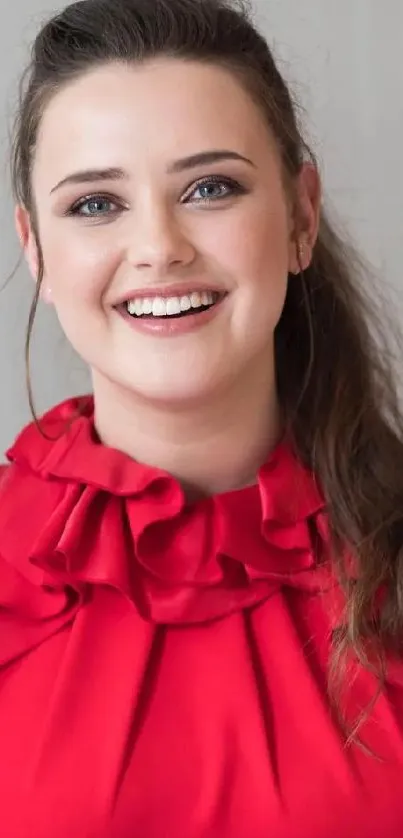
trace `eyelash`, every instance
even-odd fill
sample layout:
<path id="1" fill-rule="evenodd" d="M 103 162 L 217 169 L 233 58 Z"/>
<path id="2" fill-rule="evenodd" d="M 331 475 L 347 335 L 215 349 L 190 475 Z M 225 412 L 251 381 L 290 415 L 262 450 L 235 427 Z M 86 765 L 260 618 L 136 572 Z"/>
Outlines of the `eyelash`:
<path id="1" fill-rule="evenodd" d="M 223 200 L 234 195 L 246 194 L 246 189 L 238 182 L 231 178 L 224 177 L 217 175 L 212 175 L 201 180 L 194 184 L 190 195 L 204 186 L 214 184 L 224 185 L 229 190 L 224 195 L 212 198 L 199 198 L 194 202 L 197 204 L 209 205 Z M 116 210 L 103 213 L 97 213 L 85 215 L 79 212 L 88 204 L 96 202 L 109 202 L 116 205 L 120 208 L 122 207 L 113 196 L 103 193 L 96 193 L 82 198 L 75 202 L 71 208 L 67 211 L 66 215 L 71 216 L 77 216 L 87 218 L 107 218 L 115 215 Z M 189 203 L 186 199 L 181 203 Z"/>
<path id="2" fill-rule="evenodd" d="M 191 194 L 204 186 L 212 184 L 217 184 L 225 186 L 230 190 L 222 196 L 217 198 L 210 198 L 198 199 L 196 203 L 210 204 L 235 195 L 245 194 L 246 190 L 240 183 L 231 178 L 225 177 L 218 175 L 211 175 L 200 180 L 193 186 Z"/>

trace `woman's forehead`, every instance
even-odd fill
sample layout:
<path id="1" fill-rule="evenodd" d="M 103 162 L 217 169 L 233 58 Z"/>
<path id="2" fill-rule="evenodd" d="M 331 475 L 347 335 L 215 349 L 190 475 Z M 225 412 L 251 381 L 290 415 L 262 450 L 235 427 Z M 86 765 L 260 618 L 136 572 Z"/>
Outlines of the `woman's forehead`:
<path id="1" fill-rule="evenodd" d="M 205 148 L 224 148 L 235 144 L 241 154 L 258 145 L 262 131 L 267 143 L 267 126 L 261 113 L 247 92 L 230 72 L 216 66 L 167 59 L 136 66 L 106 65 L 83 76 L 55 95 L 45 111 L 38 136 L 37 152 L 48 167 L 59 158 L 91 153 L 91 165 L 96 165 L 97 150 L 126 151 L 132 156 L 160 148 L 162 154 L 178 156 L 189 154 Z"/>

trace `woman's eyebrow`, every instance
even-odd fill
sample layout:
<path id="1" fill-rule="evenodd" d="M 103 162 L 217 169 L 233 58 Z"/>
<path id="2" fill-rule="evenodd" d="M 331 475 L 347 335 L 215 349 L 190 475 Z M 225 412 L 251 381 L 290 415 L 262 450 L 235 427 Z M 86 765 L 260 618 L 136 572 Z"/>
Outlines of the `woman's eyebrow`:
<path id="1" fill-rule="evenodd" d="M 103 169 L 89 169 L 78 171 L 69 175 L 64 178 L 53 187 L 50 194 L 52 194 L 63 186 L 71 184 L 89 184 L 93 182 L 100 181 L 121 180 L 128 179 L 128 175 L 122 168 L 110 167 Z"/>
<path id="2" fill-rule="evenodd" d="M 240 160 L 255 168 L 255 164 L 248 158 L 236 151 L 224 149 L 218 149 L 195 153 L 191 155 L 177 160 L 170 164 L 167 169 L 168 173 L 178 173 L 201 165 L 228 160 Z M 88 169 L 76 172 L 69 175 L 64 178 L 53 187 L 50 194 L 52 194 L 65 185 L 78 184 L 89 184 L 95 182 L 115 180 L 126 180 L 130 177 L 124 169 L 117 167 L 110 167 L 102 169 Z"/>
<path id="3" fill-rule="evenodd" d="M 234 150 L 222 149 L 217 149 L 200 152 L 186 157 L 173 162 L 168 168 L 168 173 L 174 173 L 183 171 L 187 169 L 194 168 L 200 165 L 223 161 L 226 160 L 240 160 L 254 167 L 256 166 L 251 160 L 238 152 Z"/>

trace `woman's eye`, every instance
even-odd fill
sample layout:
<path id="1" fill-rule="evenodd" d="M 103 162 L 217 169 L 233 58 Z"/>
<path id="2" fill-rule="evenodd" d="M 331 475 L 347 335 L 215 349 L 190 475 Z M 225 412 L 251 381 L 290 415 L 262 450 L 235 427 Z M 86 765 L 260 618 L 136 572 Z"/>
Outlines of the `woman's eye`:
<path id="1" fill-rule="evenodd" d="M 197 184 L 191 193 L 186 196 L 185 202 L 205 203 L 209 203 L 218 201 L 236 194 L 242 194 L 244 191 L 240 184 L 235 181 L 223 179 L 211 179 L 211 178 Z"/>
<path id="2" fill-rule="evenodd" d="M 96 217 L 109 216 L 116 212 L 118 208 L 116 202 L 106 196 L 92 196 L 90 197 L 76 202 L 70 210 L 68 214 L 72 215 L 81 216 L 89 218 Z"/>

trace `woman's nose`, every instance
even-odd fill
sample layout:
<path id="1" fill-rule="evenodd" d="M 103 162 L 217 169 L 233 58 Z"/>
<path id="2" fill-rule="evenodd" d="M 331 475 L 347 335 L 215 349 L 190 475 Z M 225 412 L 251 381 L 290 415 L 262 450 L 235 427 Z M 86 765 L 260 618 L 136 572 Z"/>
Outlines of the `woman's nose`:
<path id="1" fill-rule="evenodd" d="M 195 256 L 195 249 L 193 244 L 173 212 L 163 209 L 154 209 L 143 213 L 138 224 L 136 220 L 136 230 L 130 241 L 129 250 L 129 261 L 136 267 L 140 269 L 149 268 L 160 271 L 173 266 L 185 266 L 191 263 Z"/>

